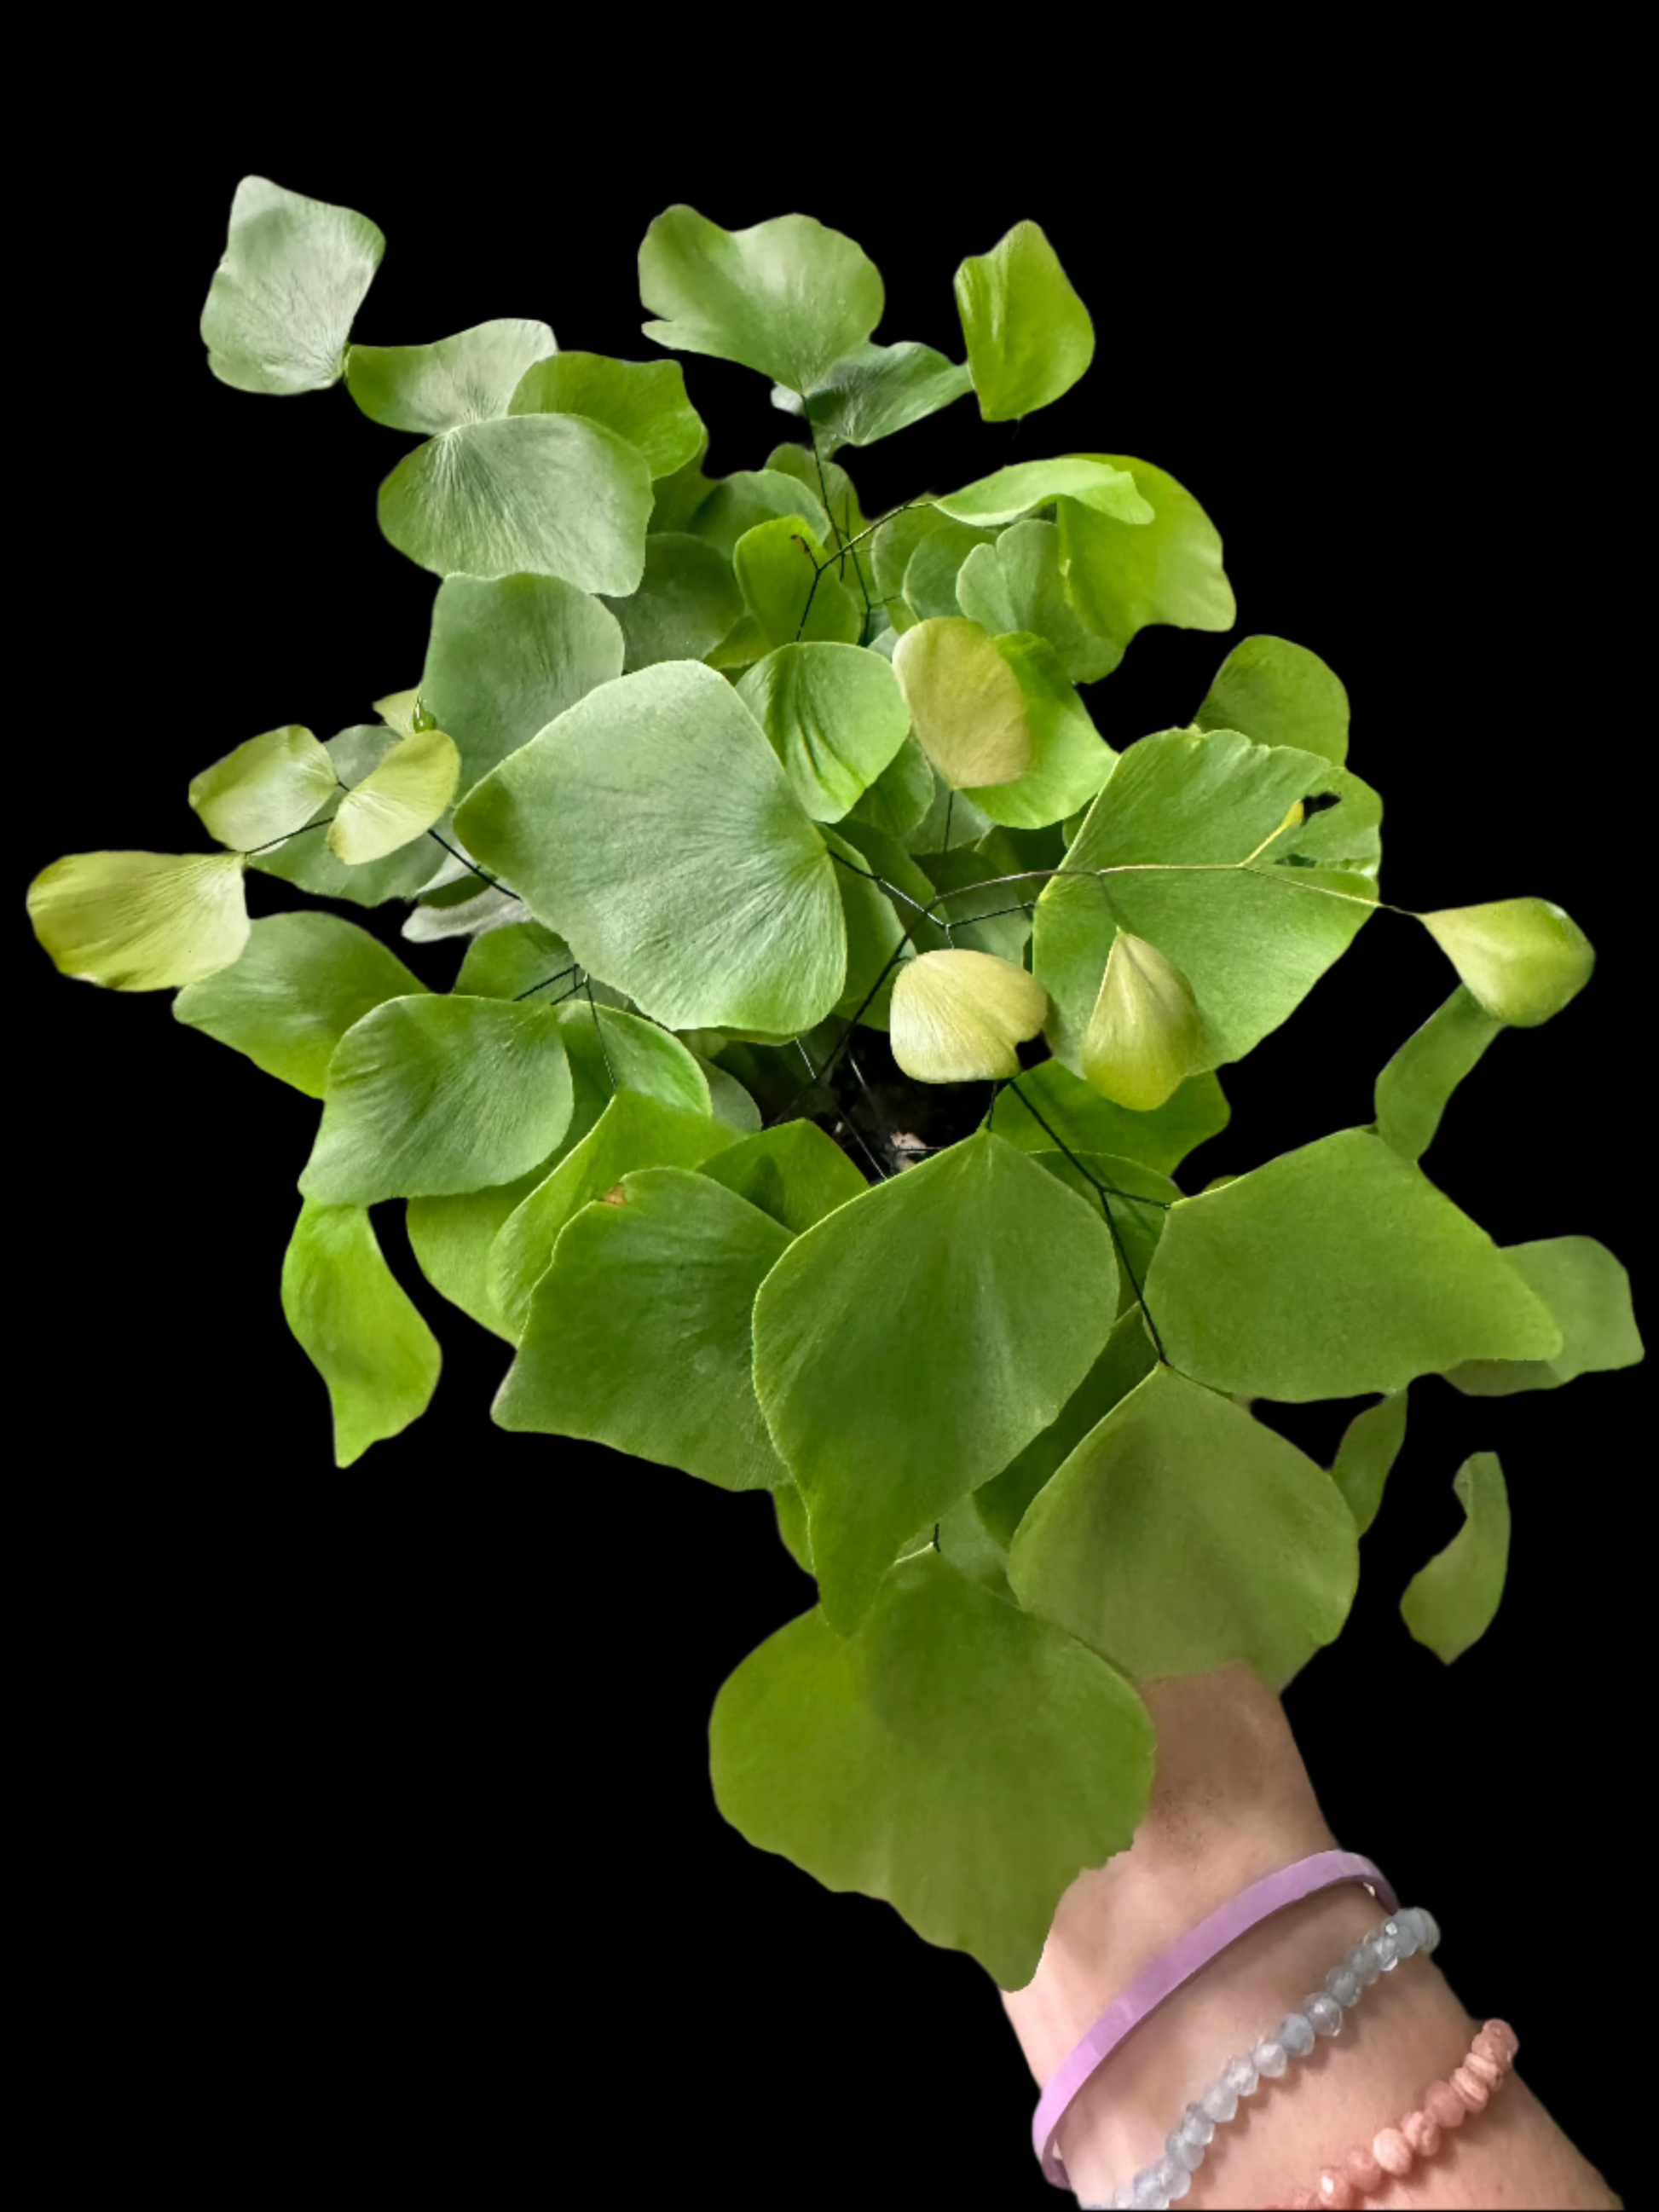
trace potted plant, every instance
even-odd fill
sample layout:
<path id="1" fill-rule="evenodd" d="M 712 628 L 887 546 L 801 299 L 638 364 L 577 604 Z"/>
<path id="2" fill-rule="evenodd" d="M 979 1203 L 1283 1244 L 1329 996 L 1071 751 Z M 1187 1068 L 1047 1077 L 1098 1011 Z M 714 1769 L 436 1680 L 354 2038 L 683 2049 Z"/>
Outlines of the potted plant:
<path id="1" fill-rule="evenodd" d="M 1091 324 L 1041 229 L 1024 222 L 957 273 L 965 360 L 873 339 L 883 287 L 858 246 L 799 216 L 729 233 L 680 207 L 653 223 L 641 252 L 641 294 L 665 356 L 639 363 L 557 349 L 545 325 L 495 322 L 423 345 L 377 348 L 352 335 L 382 244 L 366 219 L 249 179 L 203 318 L 210 367 L 240 389 L 289 394 L 340 382 L 370 419 L 422 438 L 380 490 L 386 537 L 440 580 L 419 680 L 325 743 L 294 724 L 249 738 L 191 784 L 203 850 L 71 856 L 30 889 L 36 933 L 63 970 L 118 989 L 178 988 L 175 1013 L 322 1104 L 283 1274 L 283 1310 L 329 1389 L 342 1466 L 419 1417 L 438 1378 L 437 1344 L 380 1254 L 372 1208 L 398 1201 L 432 1285 L 508 1346 L 495 1416 L 507 1428 L 602 1441 L 726 1489 L 764 1488 L 820 1601 L 741 1666 L 714 1705 L 714 1786 L 729 1820 L 830 1886 L 884 1895 L 930 1941 L 969 1951 L 1007 1989 L 1029 1980 L 1068 1881 L 1129 1844 L 1152 1782 L 1153 1735 L 1136 1682 L 1243 1662 L 1277 1687 L 1340 1631 L 1416 1378 L 1443 1374 L 1474 1395 L 1548 1387 L 1640 1356 L 1622 1270 L 1599 1243 L 1569 1237 L 1498 1249 L 1419 1164 L 1455 1089 L 1502 1029 L 1545 1022 L 1589 980 L 1590 947 L 1568 915 L 1530 896 L 1405 915 L 1380 898 L 1377 793 L 1348 767 L 1346 696 L 1322 660 L 1284 639 L 1246 636 L 1167 728 L 1110 748 L 1079 699 L 1153 623 L 1225 631 L 1236 613 L 1216 532 L 1192 494 L 1152 464 L 1099 452 L 1022 460 L 867 515 L 846 457 L 970 396 L 987 422 L 1023 421 L 1071 388 L 1093 354 Z M 1219 1075 L 1280 1025 L 1364 927 L 1426 931 L 1447 958 L 1445 1003 L 1380 1053 L 1375 1116 L 1211 1188 L 1182 1188 L 1182 1162 L 1228 1115 Z M 1401 1594 L 1407 1628 L 1449 1660 L 1485 1632 L 1501 1596 L 1509 1523 L 1502 1468 L 1484 1455 L 1457 1476 L 1467 1528 Z M 738 361 L 769 381 L 783 436 L 761 468 L 711 479 L 680 353 Z M 447 992 L 333 910 L 246 917 L 248 867 L 331 905 L 408 902 L 410 945 L 465 943 Z M 1372 1395 L 1326 1470 L 1250 1408 Z"/>

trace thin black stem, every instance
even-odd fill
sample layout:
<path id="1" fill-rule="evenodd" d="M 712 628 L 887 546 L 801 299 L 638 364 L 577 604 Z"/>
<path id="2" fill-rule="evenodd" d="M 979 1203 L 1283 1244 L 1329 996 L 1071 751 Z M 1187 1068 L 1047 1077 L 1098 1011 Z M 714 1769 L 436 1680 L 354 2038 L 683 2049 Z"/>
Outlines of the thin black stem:
<path id="1" fill-rule="evenodd" d="M 1168 1364 L 1161 1337 L 1114 1219 L 1106 1186 L 1100 1182 L 1069 1147 L 1018 1086 L 1017 1080 L 1008 1086 L 1073 1167 L 1095 1188 L 1102 1201 L 1103 1213 L 1120 1263 L 1128 1279 L 1160 1361 Z"/>
<path id="2" fill-rule="evenodd" d="M 241 857 L 247 858 L 286 843 L 297 836 L 306 834 L 307 830 L 326 828 L 334 817 L 331 816 L 303 825 L 298 830 L 287 833 L 250 848 L 242 848 Z"/>
<path id="3" fill-rule="evenodd" d="M 446 840 L 434 827 L 426 832 L 456 860 L 488 884 L 501 890 L 510 898 L 518 896 L 509 888 Z"/>
<path id="4" fill-rule="evenodd" d="M 542 980 L 527 989 L 514 995 L 515 1001 L 527 998 L 550 984 L 562 981 L 564 977 L 580 973 L 580 963 L 570 963 L 554 975 Z"/>
<path id="5" fill-rule="evenodd" d="M 948 855 L 950 849 L 955 792 L 954 786 L 948 792 L 942 849 L 942 857 Z"/>

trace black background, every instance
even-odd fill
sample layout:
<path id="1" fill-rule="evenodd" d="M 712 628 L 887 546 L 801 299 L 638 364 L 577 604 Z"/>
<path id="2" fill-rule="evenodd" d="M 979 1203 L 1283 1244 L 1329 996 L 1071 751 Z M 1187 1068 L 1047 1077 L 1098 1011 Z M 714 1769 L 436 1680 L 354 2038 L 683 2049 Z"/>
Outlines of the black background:
<path id="1" fill-rule="evenodd" d="M 574 2184 L 606 2201 L 714 2185 L 728 2203 L 1048 2203 L 1026 2136 L 1033 2090 L 987 1978 L 863 1899 L 834 1898 L 722 1826 L 707 1787 L 705 1720 L 725 1674 L 811 1595 L 775 1537 L 770 1508 L 597 1449 L 495 1431 L 488 1409 L 507 1352 L 424 1288 L 390 1207 L 386 1249 L 445 1341 L 446 1370 L 430 1414 L 343 1474 L 331 1468 L 325 1393 L 283 1327 L 276 1284 L 316 1107 L 169 1017 L 167 996 L 96 995 L 55 976 L 17 919 L 27 1030 L 14 1082 L 27 1350 L 12 1381 L 28 1495 L 23 1826 L 52 1956 L 39 2033 L 57 2075 L 118 2120 L 122 2158 L 191 2186 L 319 2171 L 341 2181 L 450 2179 L 471 2203 Z M 736 171 L 713 128 L 634 131 L 629 159 L 562 179 L 558 154 L 504 170 L 489 109 L 434 134 L 369 98 L 355 131 L 295 120 L 211 135 L 182 111 L 85 157 L 100 247 L 70 223 L 38 243 L 36 316 L 80 361 L 70 405 L 14 420 L 15 453 L 50 464 L 35 510 L 33 613 L 11 657 L 41 672 L 33 728 L 12 727 L 17 889 L 64 849 L 199 847 L 187 779 L 246 735 L 294 720 L 328 735 L 419 674 L 433 583 L 379 538 L 374 489 L 406 447 L 335 392 L 281 401 L 230 392 L 206 374 L 196 324 L 238 175 L 252 171 L 373 215 L 390 239 L 358 335 L 398 344 L 509 313 L 548 319 L 563 344 L 644 358 L 633 252 L 652 215 L 679 198 L 734 228 L 797 205 L 860 238 L 888 280 L 882 335 L 959 349 L 951 273 L 1026 215 L 1044 223 L 1095 317 L 1099 351 L 1081 386 L 1019 430 L 980 424 L 971 402 L 850 462 L 867 509 L 1049 451 L 1127 450 L 1174 471 L 1222 528 L 1242 623 L 1315 647 L 1352 695 L 1352 766 L 1384 793 L 1387 895 L 1408 908 L 1538 892 L 1565 903 L 1601 947 L 1592 988 L 1546 1030 L 1504 1036 L 1449 1112 L 1431 1170 L 1502 1243 L 1580 1231 L 1633 1252 L 1631 1140 L 1645 1113 L 1632 1058 L 1646 958 L 1626 851 L 1644 752 L 1628 579 L 1647 496 L 1620 458 L 1633 443 L 1617 225 L 1584 148 L 1416 135 L 1218 160 L 1186 201 L 1152 125 L 1073 150 L 1073 172 L 959 149 L 871 167 L 835 144 Z M 1515 2020 L 1530 2080 L 1594 2159 L 1609 2111 L 1583 2008 L 1590 1976 L 1632 1954 L 1605 1856 L 1645 1759 L 1634 1624 L 1649 1579 L 1633 1516 L 1639 1371 L 1498 1402 L 1421 1383 L 1346 1634 L 1291 1687 L 1288 1708 L 1333 1826 L 1443 1921 L 1443 1962 L 1470 2006 Z M 1374 1072 L 1450 986 L 1427 937 L 1385 916 L 1229 1084 L 1234 1121 L 1194 1163 L 1197 1182 L 1370 1115 Z M 1458 1526 L 1452 1472 L 1481 1447 L 1503 1454 L 1516 1512 L 1510 1591 L 1492 1632 L 1449 1671 L 1407 1638 L 1395 1608 L 1406 1579 Z M 1111 739 L 1188 720 L 1229 641 L 1152 629 L 1090 702 Z M 756 465 L 791 428 L 748 371 L 687 356 L 716 472 Z M 1291 1415 L 1297 1439 L 1327 1457 L 1351 1407 Z M 459 957 L 439 946 L 410 956 L 441 988 Z M 250 877 L 256 914 L 290 895 Z"/>

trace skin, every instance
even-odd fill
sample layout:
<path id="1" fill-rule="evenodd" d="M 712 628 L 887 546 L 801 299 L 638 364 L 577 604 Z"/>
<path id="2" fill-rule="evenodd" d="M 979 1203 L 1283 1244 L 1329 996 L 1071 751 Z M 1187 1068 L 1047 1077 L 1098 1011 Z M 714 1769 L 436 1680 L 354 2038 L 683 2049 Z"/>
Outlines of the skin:
<path id="1" fill-rule="evenodd" d="M 1044 2082 L 1116 1993 L 1179 1936 L 1263 1874 L 1337 1843 L 1326 1824 L 1277 1697 L 1242 1666 L 1206 1677 L 1139 1685 L 1159 1732 L 1158 1775 L 1151 1807 L 1130 1851 L 1078 1879 L 1062 1899 L 1037 1975 L 1025 1989 L 1005 1994 L 1004 2003 L 1037 2081 Z M 1059 2144 L 1077 2195 L 1097 2202 L 1162 2154 L 1164 2135 L 1227 2058 L 1268 2031 L 1275 2008 L 1288 2012 L 1382 1915 L 1374 1898 L 1352 1884 L 1321 1893 L 1274 1917 L 1227 1950 L 1135 2030 L 1075 2100 L 1060 2128 Z M 1426 2083 L 1459 2063 L 1480 2022 L 1466 2011 L 1433 1960 L 1415 1957 L 1364 1996 L 1340 2033 L 1263 2088 L 1216 2137 L 1183 2206 L 1261 2206 L 1315 2185 L 1319 2170 L 1412 2108 Z M 1446 2138 L 1437 2156 L 1370 2200 L 1390 2208 L 1530 2208 L 1530 2212 L 1599 2212 L 1620 2203 L 1516 2074 L 1485 2111 Z"/>

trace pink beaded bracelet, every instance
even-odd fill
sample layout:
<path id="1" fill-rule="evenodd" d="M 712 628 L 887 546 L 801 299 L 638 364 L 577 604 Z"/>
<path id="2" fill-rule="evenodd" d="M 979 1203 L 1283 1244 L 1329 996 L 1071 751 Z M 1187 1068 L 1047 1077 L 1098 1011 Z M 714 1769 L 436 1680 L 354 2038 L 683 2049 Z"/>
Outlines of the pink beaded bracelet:
<path id="1" fill-rule="evenodd" d="M 1416 2163 L 1434 2158 L 1446 2134 L 1485 2108 L 1510 2069 L 1519 2042 L 1511 2027 L 1500 2021 L 1489 2021 L 1480 2029 L 1462 2063 L 1447 2078 L 1431 2082 L 1402 2120 L 1377 2132 L 1370 2144 L 1355 2147 L 1339 2164 L 1322 2168 L 1316 2186 L 1264 2209 L 1264 2212 L 1356 2212 L 1367 2198 L 1382 2193 L 1392 2181 L 1407 2177 Z"/>

